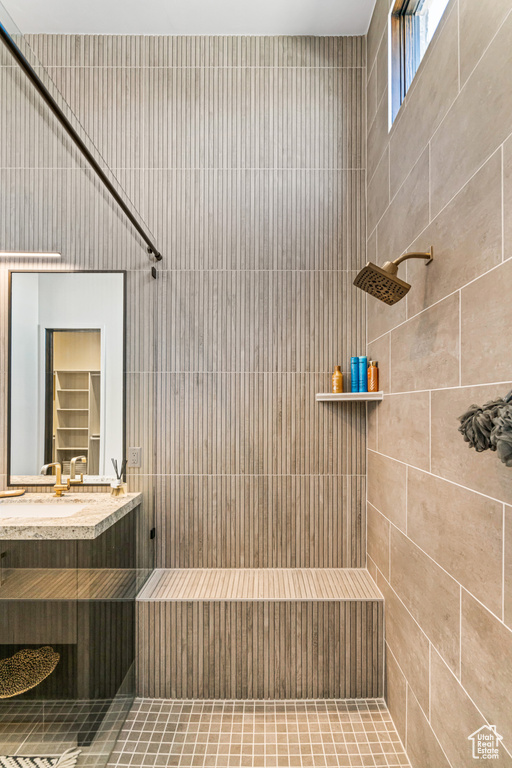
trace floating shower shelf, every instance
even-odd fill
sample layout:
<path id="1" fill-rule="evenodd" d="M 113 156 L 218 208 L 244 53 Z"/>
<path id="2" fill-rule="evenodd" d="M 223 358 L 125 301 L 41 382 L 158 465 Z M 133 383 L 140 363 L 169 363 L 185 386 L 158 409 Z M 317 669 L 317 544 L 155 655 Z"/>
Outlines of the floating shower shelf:
<path id="1" fill-rule="evenodd" d="M 316 393 L 316 402 L 333 402 L 356 401 L 382 401 L 384 393 L 382 390 L 377 392 L 348 392 L 336 394 L 332 393 Z"/>

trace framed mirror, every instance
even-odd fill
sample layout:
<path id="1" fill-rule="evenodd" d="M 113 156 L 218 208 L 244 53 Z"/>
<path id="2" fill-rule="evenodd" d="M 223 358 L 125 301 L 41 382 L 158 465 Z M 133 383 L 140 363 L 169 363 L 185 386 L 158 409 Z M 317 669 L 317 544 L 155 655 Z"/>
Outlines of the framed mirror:
<path id="1" fill-rule="evenodd" d="M 9 381 L 8 404 L 8 485 L 42 485 L 55 483 L 55 477 L 40 474 L 43 465 L 59 462 L 64 476 L 69 476 L 71 458 L 82 457 L 76 469 L 84 475 L 84 485 L 108 484 L 115 476 L 111 459 L 121 460 L 125 455 L 125 272 L 44 272 L 14 271 L 9 273 Z"/>

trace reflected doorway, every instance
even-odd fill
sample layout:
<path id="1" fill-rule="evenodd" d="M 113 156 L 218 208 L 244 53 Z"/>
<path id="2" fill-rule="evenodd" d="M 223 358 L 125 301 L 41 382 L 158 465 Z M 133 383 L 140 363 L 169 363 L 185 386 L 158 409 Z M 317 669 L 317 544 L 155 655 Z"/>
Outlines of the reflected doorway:
<path id="1" fill-rule="evenodd" d="M 45 464 L 56 462 L 61 464 L 63 474 L 68 475 L 70 462 L 74 456 L 83 455 L 87 461 L 79 468 L 86 475 L 99 475 L 101 423 L 101 331 L 97 329 L 50 329 L 46 328 L 45 378 L 45 437 L 44 458 Z"/>

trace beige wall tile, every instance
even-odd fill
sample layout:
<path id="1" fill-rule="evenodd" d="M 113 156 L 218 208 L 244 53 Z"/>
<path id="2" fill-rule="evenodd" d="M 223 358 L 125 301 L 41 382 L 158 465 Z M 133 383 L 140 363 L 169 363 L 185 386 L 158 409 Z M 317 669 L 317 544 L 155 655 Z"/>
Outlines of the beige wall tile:
<path id="1" fill-rule="evenodd" d="M 407 682 L 392 652 L 386 643 L 386 702 L 398 733 L 404 745 L 406 741 L 406 710 Z"/>
<path id="2" fill-rule="evenodd" d="M 367 405 L 367 447 L 372 450 L 377 450 L 378 430 L 378 402 L 369 402 Z"/>
<path id="3" fill-rule="evenodd" d="M 373 232 L 379 220 L 389 204 L 389 153 L 387 147 L 379 162 L 376 171 L 369 182 L 368 186 L 367 197 L 368 202 L 367 207 L 367 224 L 369 232 Z"/>
<path id="4" fill-rule="evenodd" d="M 469 447 L 458 430 L 460 423 L 458 419 L 472 404 L 481 405 L 498 397 L 503 397 L 512 387 L 511 383 L 500 385 L 491 385 L 483 387 L 472 387 L 432 392 L 432 413 L 431 436 L 432 472 L 469 488 L 510 503 L 512 502 L 512 474 L 508 468 L 500 462 L 495 453 L 489 451 L 478 453 Z"/>
<path id="5" fill-rule="evenodd" d="M 412 287 L 407 297 L 407 308 L 409 316 L 413 315 L 474 279 L 486 271 L 500 263 L 502 252 L 501 187 L 501 154 L 498 150 L 485 164 L 426 229 L 412 246 L 412 250 L 427 251 L 434 246 L 434 260 L 427 266 L 419 260 L 409 260 L 407 274 Z"/>
<path id="6" fill-rule="evenodd" d="M 472 743 L 467 737 L 484 724 L 484 720 L 472 701 L 436 651 L 432 648 L 431 663 L 431 724 L 453 768 L 468 768 L 472 763 Z"/>
<path id="7" fill-rule="evenodd" d="M 366 260 L 375 262 L 376 258 L 376 230 L 371 233 L 369 233 L 366 246 Z"/>
<path id="8" fill-rule="evenodd" d="M 386 334 L 377 340 L 369 344 L 367 348 L 367 353 L 368 359 L 374 360 L 378 362 L 379 372 L 379 389 L 386 392 L 390 392 L 390 379 L 389 375 L 390 359 L 390 335 Z"/>
<path id="9" fill-rule="evenodd" d="M 512 632 L 500 622 L 472 597 L 463 590 L 462 597 L 461 638 L 461 683 L 473 700 L 478 703 L 479 708 L 509 744 L 512 742 L 512 721 L 510 717 L 510 693 L 512 689 Z"/>
<path id="10" fill-rule="evenodd" d="M 407 308 L 406 300 L 401 301 L 392 306 L 388 306 L 374 297 L 368 296 L 367 301 L 367 312 L 368 340 L 371 341 L 388 332 L 398 325 L 406 320 Z M 388 258 L 383 257 L 378 257 L 375 252 L 372 259 L 369 252 L 368 260 L 381 266 Z M 407 265 L 405 265 L 405 270 L 401 272 L 401 276 L 406 281 Z"/>
<path id="11" fill-rule="evenodd" d="M 376 62 L 372 67 L 371 71 L 369 74 L 366 92 L 367 106 L 367 116 L 368 128 L 370 127 L 375 117 L 377 106 L 377 73 Z"/>
<path id="12" fill-rule="evenodd" d="M 506 380 L 510 375 L 510 361 L 512 357 L 512 303 L 510 299 L 512 292 L 512 259 L 488 274 L 483 276 L 462 290 L 461 295 L 461 348 L 462 384 L 466 385 Z"/>
<path id="13" fill-rule="evenodd" d="M 387 90 L 389 78 L 388 77 L 388 45 L 387 22 L 386 25 L 386 32 L 383 36 L 380 43 L 375 64 L 377 77 L 377 89 L 378 99 L 380 99 L 382 94 Z"/>
<path id="14" fill-rule="evenodd" d="M 458 25 L 457 4 L 452 2 L 451 7 L 443 18 L 413 80 L 404 102 L 408 108 L 406 118 L 398 121 L 390 141 L 390 174 L 391 196 L 394 196 L 424 149 L 458 93 Z M 387 60 L 380 65 L 387 70 Z M 443 74 L 442 80 L 438 77 L 441 70 Z"/>
<path id="15" fill-rule="evenodd" d="M 422 469 L 429 469 L 429 392 L 424 392 L 385 396 L 379 407 L 378 448 L 379 452 Z"/>
<path id="16" fill-rule="evenodd" d="M 509 74 L 512 68 L 512 13 L 505 22 L 481 59 L 431 141 L 431 197 L 432 215 L 436 215 L 496 149 L 510 133 L 512 128 L 512 91 L 509 86 Z M 464 151 L 454 151 L 454 137 L 464 137 L 460 144 Z"/>
<path id="17" fill-rule="evenodd" d="M 401 670 L 425 711 L 428 711 L 429 701 L 429 641 L 409 612 L 385 579 L 379 573 L 377 583 L 385 599 L 386 641 L 396 658 L 399 659 Z"/>
<path id="18" fill-rule="evenodd" d="M 393 392 L 456 386 L 459 382 L 459 295 L 455 294 L 447 298 L 408 321 L 391 333 L 391 384 Z"/>
<path id="19" fill-rule="evenodd" d="M 483 3 L 478 0 L 459 0 L 460 12 L 460 67 L 461 87 L 465 84 L 467 79 L 508 13 L 511 9 L 509 0 L 499 0 L 489 3 Z"/>
<path id="20" fill-rule="evenodd" d="M 504 259 L 512 258 L 512 136 L 503 144 L 503 212 L 504 234 L 504 244 L 503 242 Z"/>
<path id="21" fill-rule="evenodd" d="M 391 6 L 391 0 L 376 0 L 376 3 L 368 31 L 367 38 L 367 66 L 369 72 L 373 64 L 376 57 L 382 37 L 387 29 L 387 23 L 389 10 Z"/>
<path id="22" fill-rule="evenodd" d="M 367 505 L 367 551 L 369 556 L 385 577 L 389 581 L 389 534 L 390 522 L 374 507 L 369 502 Z"/>
<path id="23" fill-rule="evenodd" d="M 380 262 L 388 260 L 392 261 L 400 256 L 417 237 L 429 222 L 429 152 L 427 147 L 422 153 L 398 192 L 394 197 L 379 223 L 377 229 L 377 249 Z M 401 268 L 398 275 L 402 277 L 405 273 Z"/>
<path id="24" fill-rule="evenodd" d="M 377 567 L 373 560 L 369 557 L 367 552 L 367 563 L 366 565 L 367 569 L 371 576 L 374 581 L 377 582 Z"/>
<path id="25" fill-rule="evenodd" d="M 504 519 L 505 523 L 504 540 L 504 606 L 504 620 L 507 625 L 512 628 L 512 506 L 505 506 Z"/>
<path id="26" fill-rule="evenodd" d="M 367 459 L 368 483 L 368 501 L 393 523 L 405 532 L 406 528 L 406 480 L 407 468 L 405 464 L 395 461 L 388 457 L 369 450 Z"/>
<path id="27" fill-rule="evenodd" d="M 491 610 L 501 617 L 502 587 L 503 505 L 499 503 L 433 476 L 410 468 L 408 472 L 407 495 L 407 534 L 414 542 Z"/>
<path id="28" fill-rule="evenodd" d="M 420 768 L 450 768 L 450 765 L 424 713 L 421 709 L 415 696 L 409 688 L 407 700 L 407 742 L 406 746 L 407 752 L 413 766 Z"/>
<path id="29" fill-rule="evenodd" d="M 458 671 L 459 659 L 459 634 L 460 588 L 456 582 L 402 533 L 395 528 L 391 528 L 391 585 L 434 645 L 442 655 L 452 670 Z"/>
<path id="30" fill-rule="evenodd" d="M 376 114 L 372 124 L 368 126 L 367 155 L 367 168 L 368 180 L 371 180 L 375 172 L 380 159 L 387 145 L 388 135 L 388 107 L 387 86 L 384 94 L 379 94 Z"/>

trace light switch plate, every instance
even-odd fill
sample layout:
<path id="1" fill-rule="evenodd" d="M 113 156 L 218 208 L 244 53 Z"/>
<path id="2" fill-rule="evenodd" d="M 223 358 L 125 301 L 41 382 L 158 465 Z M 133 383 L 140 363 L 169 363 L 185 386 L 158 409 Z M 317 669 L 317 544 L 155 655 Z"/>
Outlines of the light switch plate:
<path id="1" fill-rule="evenodd" d="M 141 468 L 141 447 L 128 447 L 128 456 L 127 467 L 136 468 Z"/>

